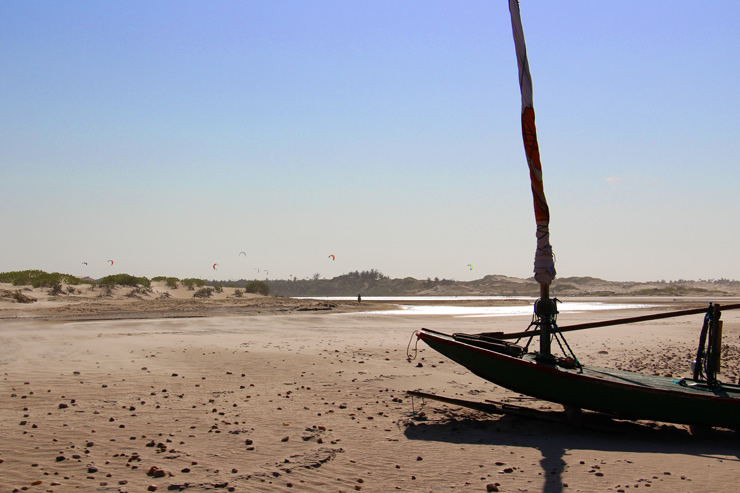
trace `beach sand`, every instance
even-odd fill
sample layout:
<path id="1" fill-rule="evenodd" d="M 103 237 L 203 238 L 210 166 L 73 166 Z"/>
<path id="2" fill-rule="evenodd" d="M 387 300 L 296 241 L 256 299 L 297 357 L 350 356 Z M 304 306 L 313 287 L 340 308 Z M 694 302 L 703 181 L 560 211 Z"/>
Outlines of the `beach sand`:
<path id="1" fill-rule="evenodd" d="M 691 436 L 685 426 L 646 422 L 612 422 L 599 429 L 511 416 L 488 415 L 465 407 L 408 397 L 405 391 L 418 390 L 467 400 L 509 402 L 562 415 L 562 406 L 526 398 L 485 381 L 419 343 L 413 361 L 406 358 L 413 331 L 422 327 L 449 332 L 520 331 L 530 322 L 526 317 L 464 318 L 373 314 L 371 303 L 313 301 L 266 297 L 222 298 L 196 302 L 183 290 L 166 298 L 160 285 L 143 299 L 131 299 L 120 292 L 105 299 L 91 293 L 82 298 L 46 297 L 38 290 L 25 292 L 40 299 L 34 304 L 0 303 L 0 492 L 130 491 L 630 491 L 649 487 L 649 491 L 730 491 L 737 476 L 739 446 L 735 432 L 716 430 L 704 440 Z M 699 334 L 701 315 L 683 318 L 570 333 L 566 337 L 580 359 L 589 363 L 686 377 Z M 724 340 L 731 350 L 721 379 L 737 381 L 740 314 L 724 312 Z M 615 312 L 582 312 L 561 316 L 560 325 L 612 318 Z M 635 316 L 658 308 L 622 311 L 615 316 Z M 702 306 L 702 302 L 667 302 L 679 308 Z"/>

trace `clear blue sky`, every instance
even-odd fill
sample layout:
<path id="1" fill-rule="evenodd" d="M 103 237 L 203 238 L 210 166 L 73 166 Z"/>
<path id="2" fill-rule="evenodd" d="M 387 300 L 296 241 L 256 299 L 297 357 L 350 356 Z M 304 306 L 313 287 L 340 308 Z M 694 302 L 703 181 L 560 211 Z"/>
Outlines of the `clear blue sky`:
<path id="1" fill-rule="evenodd" d="M 490 274 L 531 277 L 535 227 L 519 121 L 520 103 L 516 64 L 507 1 L 230 1 L 7 1 L 0 2 L 0 253 L 0 271 L 36 268 L 95 277 L 116 273 L 224 279 L 306 277 L 376 269 L 391 277 L 474 279 Z M 740 169 L 736 150 L 740 127 L 740 2 L 667 0 L 603 2 L 523 0 L 521 8 L 531 70 L 546 193 L 552 210 L 551 235 L 559 277 L 592 276 L 615 280 L 740 278 Z"/>

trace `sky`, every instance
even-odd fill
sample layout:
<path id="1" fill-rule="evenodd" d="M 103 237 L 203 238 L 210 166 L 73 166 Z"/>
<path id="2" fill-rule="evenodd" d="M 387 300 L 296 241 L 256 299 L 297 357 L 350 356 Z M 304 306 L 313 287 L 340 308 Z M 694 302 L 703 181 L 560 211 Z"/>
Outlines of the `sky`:
<path id="1" fill-rule="evenodd" d="M 520 126 L 521 99 L 507 0 L 406 1 L 289 0 L 259 1 L 50 1 L 4 0 L 0 12 L 0 272 L 33 269 L 98 277 L 115 274 L 225 280 L 329 277 L 373 268 L 393 278 L 474 280 L 492 274 L 531 278 L 536 230 Z M 671 0 L 609 2 L 521 0 L 521 11 L 531 71 L 545 189 L 551 212 L 550 232 L 559 277 L 590 276 L 617 281 L 740 278 L 740 193 L 740 159 L 735 151 L 740 129 L 740 2 Z"/>

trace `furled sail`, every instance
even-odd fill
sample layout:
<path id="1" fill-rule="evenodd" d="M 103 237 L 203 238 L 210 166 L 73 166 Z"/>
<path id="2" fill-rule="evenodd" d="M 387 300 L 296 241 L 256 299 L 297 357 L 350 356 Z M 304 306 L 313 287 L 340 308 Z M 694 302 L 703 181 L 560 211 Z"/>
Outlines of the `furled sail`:
<path id="1" fill-rule="evenodd" d="M 556 274 L 552 249 L 549 238 L 549 210 L 543 188 L 542 173 L 535 123 L 535 116 L 532 100 L 532 83 L 527 59 L 525 42 L 518 0 L 509 0 L 509 5 L 518 64 L 522 104 L 521 124 L 526 156 L 528 162 L 537 228 L 537 247 L 534 264 L 534 277 L 541 286 L 549 286 Z"/>

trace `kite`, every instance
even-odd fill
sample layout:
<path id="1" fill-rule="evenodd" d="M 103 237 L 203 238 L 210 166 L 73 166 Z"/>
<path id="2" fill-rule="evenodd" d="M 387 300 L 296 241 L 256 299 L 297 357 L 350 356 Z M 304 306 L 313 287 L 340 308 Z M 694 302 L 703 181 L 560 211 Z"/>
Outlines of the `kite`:
<path id="1" fill-rule="evenodd" d="M 469 270 L 473 270 L 473 266 L 472 264 L 468 264 Z"/>
<path id="2" fill-rule="evenodd" d="M 219 264 L 215 263 L 213 265 L 213 270 L 217 270 L 216 267 L 216 266 Z"/>
<path id="3" fill-rule="evenodd" d="M 335 255 L 331 254 L 327 257 L 330 258 L 334 261 L 335 259 Z"/>
<path id="4" fill-rule="evenodd" d="M 239 255 L 244 255 L 246 258 L 246 252 L 242 251 Z"/>
<path id="5" fill-rule="evenodd" d="M 108 260 L 108 261 L 112 266 L 114 263 L 114 261 L 112 260 Z"/>

